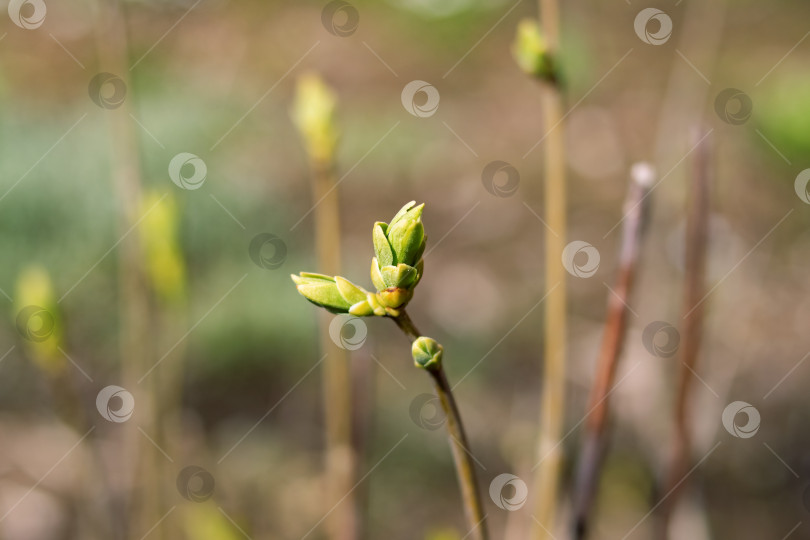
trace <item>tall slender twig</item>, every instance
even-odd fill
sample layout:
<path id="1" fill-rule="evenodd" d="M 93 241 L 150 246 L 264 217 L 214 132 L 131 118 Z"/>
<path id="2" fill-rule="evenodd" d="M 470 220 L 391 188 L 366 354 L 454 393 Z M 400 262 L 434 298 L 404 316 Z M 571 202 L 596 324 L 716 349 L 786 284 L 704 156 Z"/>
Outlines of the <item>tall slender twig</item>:
<path id="1" fill-rule="evenodd" d="M 622 243 L 619 259 L 619 270 L 613 290 L 608 299 L 607 317 L 602 344 L 598 359 L 596 377 L 591 390 L 586 421 L 586 430 L 575 483 L 574 518 L 573 536 L 578 540 L 586 537 L 587 522 L 598 485 L 602 462 L 607 446 L 606 430 L 610 408 L 609 396 L 613 388 L 618 364 L 625 340 L 629 302 L 636 274 L 643 233 L 648 217 L 647 196 L 655 173 L 648 164 L 636 164 L 631 171 L 631 180 L 624 205 L 625 219 L 623 225 Z"/>
<path id="2" fill-rule="evenodd" d="M 488 540 L 488 535 L 487 525 L 476 477 L 475 468 L 470 452 L 470 448 L 462 422 L 459 410 L 442 365 L 427 369 L 433 381 L 435 390 L 446 418 L 448 435 L 464 506 L 466 519 L 469 530 L 466 538 L 473 540 Z M 422 336 L 403 308 L 398 316 L 392 318 L 398 326 L 412 342 Z"/>
<path id="3" fill-rule="evenodd" d="M 329 329 L 331 318 L 325 313 L 319 313 L 319 346 L 325 355 L 322 376 L 323 404 L 325 439 L 325 458 L 326 506 L 335 508 L 327 516 L 325 525 L 328 537 L 333 540 L 354 540 L 357 536 L 356 492 L 353 488 L 356 462 L 352 441 L 351 378 L 348 353 L 332 341 Z M 335 176 L 336 149 L 339 138 L 339 130 L 335 116 L 337 98 L 332 90 L 313 72 L 299 77 L 292 117 L 304 141 L 311 171 L 310 178 L 314 215 L 316 256 L 320 267 L 334 276 L 340 272 L 340 222 L 337 184 Z"/>
<path id="4" fill-rule="evenodd" d="M 544 344 L 545 348 L 538 446 L 537 452 L 541 461 L 535 475 L 535 516 L 537 523 L 533 524 L 532 538 L 541 539 L 549 538 L 556 510 L 562 458 L 560 444 L 563 428 L 565 401 L 565 374 L 567 329 L 566 272 L 560 261 L 565 246 L 567 205 L 563 114 L 563 101 L 558 82 L 543 85 L 543 130 L 547 134 L 545 142 L 545 213 L 549 228 L 545 237 L 545 286 L 548 296 L 544 306 L 545 312 Z M 551 56 L 556 59 L 559 43 L 559 9 L 557 0 L 540 0 L 540 12 L 545 37 Z"/>
<path id="5" fill-rule="evenodd" d="M 704 137 L 696 147 L 688 205 L 684 244 L 685 250 L 684 268 L 685 280 L 682 310 L 685 314 L 682 319 L 682 327 L 679 354 L 679 377 L 675 400 L 674 421 L 674 438 L 665 491 L 668 495 L 661 507 L 660 532 L 661 538 L 666 538 L 668 523 L 678 497 L 686 484 L 682 481 L 690 465 L 691 433 L 689 404 L 690 392 L 696 371 L 703 330 L 704 306 L 702 302 L 705 292 L 705 275 L 709 222 L 709 204 L 711 148 L 711 137 Z M 701 135 L 695 130 L 694 139 L 700 139 Z"/>
<path id="6" fill-rule="evenodd" d="M 152 364 L 154 352 L 150 345 L 150 309 L 141 254 L 140 234 L 138 228 L 130 229 L 139 221 L 142 199 L 142 183 L 138 141 L 131 120 L 131 99 L 126 99 L 118 108 L 105 110 L 109 123 L 111 154 L 111 177 L 114 184 L 119 206 L 117 230 L 122 240 L 118 248 L 118 261 L 120 325 L 120 340 L 119 344 L 121 373 L 124 386 L 133 394 L 140 410 L 145 411 L 138 425 L 128 423 L 119 442 L 122 458 L 120 462 L 131 467 L 124 475 L 127 479 L 116 496 L 116 505 L 120 513 L 118 537 L 125 538 L 142 534 L 156 523 L 165 510 L 161 508 L 164 497 L 161 487 L 165 475 L 163 457 L 153 451 L 149 442 L 138 432 L 137 427 L 153 434 L 158 423 L 156 378 L 152 377 L 139 386 L 136 381 Z M 118 77 L 130 88 L 129 73 L 129 46 L 127 37 L 124 2 L 100 3 L 101 29 L 96 37 L 100 64 Z M 158 526 L 151 535 L 158 539 L 164 538 L 165 529 Z"/>
<path id="7" fill-rule="evenodd" d="M 357 523 L 356 501 L 353 489 L 356 463 L 352 437 L 351 377 L 348 354 L 345 350 L 335 345 L 329 334 L 329 324 L 332 318 L 328 313 L 319 313 L 319 342 L 321 350 L 327 355 L 323 363 L 323 401 L 326 437 L 326 473 L 329 501 L 343 501 L 329 517 L 326 524 L 329 535 L 333 540 L 352 540 L 356 539 Z M 340 229 L 338 191 L 334 189 L 335 182 L 334 167 L 329 163 L 312 162 L 312 196 L 315 203 L 321 201 L 314 210 L 316 251 L 319 266 L 330 274 L 340 274 Z"/>

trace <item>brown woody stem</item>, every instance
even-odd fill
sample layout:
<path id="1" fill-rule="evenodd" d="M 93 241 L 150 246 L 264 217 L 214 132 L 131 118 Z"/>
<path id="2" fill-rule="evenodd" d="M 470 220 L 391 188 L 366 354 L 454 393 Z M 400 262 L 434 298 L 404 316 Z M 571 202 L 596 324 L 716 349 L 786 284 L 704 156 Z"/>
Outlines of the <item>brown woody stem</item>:
<path id="1" fill-rule="evenodd" d="M 643 231 L 647 215 L 646 199 L 649 192 L 649 180 L 639 176 L 631 180 L 625 203 L 626 217 L 624 223 L 618 275 L 612 293 L 609 297 L 607 320 L 597 366 L 597 374 L 591 390 L 586 423 L 586 431 L 575 484 L 574 516 L 574 539 L 586 538 L 587 523 L 598 483 L 604 453 L 607 447 L 606 430 L 609 413 L 609 397 L 614 387 L 615 377 L 626 334 L 626 326 L 629 300 L 637 267 Z"/>

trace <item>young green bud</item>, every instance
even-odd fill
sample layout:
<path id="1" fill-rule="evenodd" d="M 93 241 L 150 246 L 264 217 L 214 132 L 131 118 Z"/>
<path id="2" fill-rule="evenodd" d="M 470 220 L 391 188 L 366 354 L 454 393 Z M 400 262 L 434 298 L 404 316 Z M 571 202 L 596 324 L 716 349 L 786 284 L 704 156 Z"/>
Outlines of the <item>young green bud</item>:
<path id="1" fill-rule="evenodd" d="M 410 288 L 416 280 L 417 276 L 417 271 L 414 267 L 404 264 L 400 264 L 396 266 L 385 266 L 380 269 L 382 278 L 387 288 Z"/>
<path id="2" fill-rule="evenodd" d="M 176 304 L 185 297 L 187 273 L 179 238 L 179 222 L 180 214 L 172 193 L 161 195 L 155 190 L 145 196 L 141 205 L 142 224 L 141 243 L 146 274 L 151 285 L 159 298 L 168 304 Z"/>
<path id="3" fill-rule="evenodd" d="M 414 200 L 403 207 L 387 228 L 386 235 L 394 254 L 394 260 L 396 264 L 405 264 L 411 266 L 415 266 L 424 251 L 426 239 L 421 217 L 424 208 L 424 204 L 416 206 Z"/>
<path id="4" fill-rule="evenodd" d="M 388 266 L 394 264 L 394 253 L 386 234 L 388 228 L 387 224 L 380 222 L 376 222 L 373 229 L 373 243 L 376 257 L 379 262 L 380 266 Z"/>
<path id="5" fill-rule="evenodd" d="M 378 260 L 376 257 L 372 258 L 371 273 L 371 278 L 372 282 L 378 291 L 383 290 L 387 287 L 382 275 Z"/>
<path id="6" fill-rule="evenodd" d="M 298 292 L 308 300 L 314 304 L 324 308 L 333 313 L 351 313 L 358 316 L 370 315 L 372 309 L 363 305 L 367 300 L 367 292 L 340 276 L 334 278 L 320 274 L 303 272 L 298 276 L 294 275 L 290 276 L 296 284 Z"/>
<path id="7" fill-rule="evenodd" d="M 349 308 L 348 313 L 357 317 L 369 316 L 374 314 L 373 310 L 368 301 L 364 299 L 364 300 L 355 304 Z"/>
<path id="8" fill-rule="evenodd" d="M 412 345 L 412 355 L 416 366 L 428 370 L 437 369 L 441 367 L 441 361 L 443 353 L 443 347 L 437 342 L 430 337 L 421 336 L 414 341 Z"/>
<path id="9" fill-rule="evenodd" d="M 317 162 L 330 163 L 333 159 L 338 137 L 338 132 L 335 120 L 336 97 L 333 92 L 322 80 L 318 75 L 310 73 L 300 77 L 297 84 L 296 95 L 292 113 L 293 121 L 303 137 L 310 159 Z"/>
<path id="10" fill-rule="evenodd" d="M 353 304 L 359 302 L 366 301 L 366 291 L 350 282 L 344 278 L 337 275 L 334 279 L 338 289 L 342 297 Z"/>
<path id="11" fill-rule="evenodd" d="M 374 293 L 367 293 L 367 302 L 372 309 L 373 314 L 377 316 L 384 316 L 387 314 L 386 307 L 381 304 L 379 300 L 378 295 Z"/>
<path id="12" fill-rule="evenodd" d="M 38 367 L 51 376 L 57 376 L 63 373 L 68 366 L 66 358 L 59 348 L 65 346 L 64 339 L 63 325 L 54 292 L 53 282 L 47 270 L 38 266 L 32 266 L 24 269 L 17 280 L 14 307 L 14 315 L 17 329 L 24 340 L 26 352 Z"/>
<path id="13" fill-rule="evenodd" d="M 395 309 L 402 307 L 410 300 L 413 294 L 413 290 L 393 287 L 378 292 L 377 295 L 379 302 L 385 307 Z"/>
<path id="14" fill-rule="evenodd" d="M 519 67 L 526 73 L 539 79 L 554 83 L 558 80 L 557 66 L 537 22 L 532 19 L 524 19 L 519 23 L 515 40 L 512 47 L 513 56 Z"/>

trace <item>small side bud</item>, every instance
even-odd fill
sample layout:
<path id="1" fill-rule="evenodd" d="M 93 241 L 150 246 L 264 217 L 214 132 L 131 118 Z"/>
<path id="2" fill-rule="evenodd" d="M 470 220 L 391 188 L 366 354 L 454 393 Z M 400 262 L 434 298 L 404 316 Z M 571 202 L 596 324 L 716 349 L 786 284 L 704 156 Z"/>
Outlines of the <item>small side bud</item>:
<path id="1" fill-rule="evenodd" d="M 441 361 L 443 353 L 443 347 L 432 338 L 422 336 L 416 339 L 412 345 L 412 355 L 416 366 L 428 370 L 438 369 L 441 365 Z"/>

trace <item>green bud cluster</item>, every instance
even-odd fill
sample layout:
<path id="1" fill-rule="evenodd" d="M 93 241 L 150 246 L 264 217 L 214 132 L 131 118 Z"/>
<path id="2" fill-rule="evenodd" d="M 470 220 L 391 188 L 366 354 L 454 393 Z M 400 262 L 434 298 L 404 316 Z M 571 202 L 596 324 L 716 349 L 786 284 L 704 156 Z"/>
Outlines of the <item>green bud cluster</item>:
<path id="1" fill-rule="evenodd" d="M 424 265 L 422 258 L 426 243 L 426 237 L 421 219 L 424 204 L 416 206 L 414 200 L 407 204 L 395 215 L 390 224 L 379 222 L 374 223 L 372 235 L 375 253 L 371 266 L 371 279 L 378 292 L 377 295 L 383 307 L 387 310 L 396 310 L 406 305 L 413 295 L 413 291 L 422 276 Z"/>
<path id="2" fill-rule="evenodd" d="M 375 253 L 371 266 L 371 279 L 378 292 L 372 293 L 339 276 L 332 277 L 313 273 L 303 273 L 291 276 L 299 291 L 307 300 L 334 313 L 347 313 L 357 316 L 386 316 L 397 317 L 412 297 L 414 289 L 421 278 L 424 264 L 422 258 L 426 242 L 426 237 L 421 219 L 424 206 L 411 201 L 396 214 L 389 224 L 378 222 L 374 224 L 372 236 Z"/>

